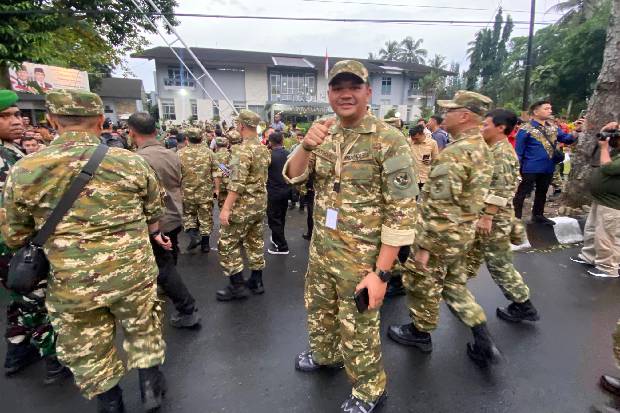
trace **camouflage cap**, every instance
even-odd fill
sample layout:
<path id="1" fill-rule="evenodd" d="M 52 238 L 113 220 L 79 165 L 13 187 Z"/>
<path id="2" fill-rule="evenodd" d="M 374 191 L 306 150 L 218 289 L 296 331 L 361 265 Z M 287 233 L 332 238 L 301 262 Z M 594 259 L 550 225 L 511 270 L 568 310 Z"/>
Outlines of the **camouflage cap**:
<path id="1" fill-rule="evenodd" d="M 439 107 L 450 109 L 465 108 L 483 117 L 491 108 L 493 101 L 488 97 L 472 91 L 461 90 L 456 92 L 454 98 L 451 100 L 438 100 L 437 103 Z"/>
<path id="2" fill-rule="evenodd" d="M 46 108 L 50 114 L 68 116 L 96 116 L 104 113 L 104 106 L 101 99 L 97 94 L 86 91 L 78 90 L 59 89 L 51 91 L 46 95 Z"/>
<path id="3" fill-rule="evenodd" d="M 235 131 L 230 131 L 228 134 L 228 139 L 231 145 L 238 144 L 242 143 L 243 140 L 239 132 Z"/>
<path id="4" fill-rule="evenodd" d="M 252 127 L 257 127 L 261 120 L 259 115 L 252 111 L 246 109 L 242 109 L 239 113 L 235 120 L 237 122 Z"/>
<path id="5" fill-rule="evenodd" d="M 216 137 L 215 139 L 217 147 L 224 147 L 228 146 L 228 139 L 224 137 Z"/>
<path id="6" fill-rule="evenodd" d="M 364 83 L 368 83 L 369 76 L 368 71 L 365 66 L 361 63 L 357 61 L 353 60 L 343 60 L 336 63 L 329 72 L 328 81 L 330 85 L 335 77 L 341 74 L 347 73 L 352 74 L 360 78 Z"/>
<path id="7" fill-rule="evenodd" d="M 199 128 L 191 127 L 193 128 L 187 128 L 184 132 L 185 137 L 196 140 L 198 139 L 202 139 L 202 130 Z"/>

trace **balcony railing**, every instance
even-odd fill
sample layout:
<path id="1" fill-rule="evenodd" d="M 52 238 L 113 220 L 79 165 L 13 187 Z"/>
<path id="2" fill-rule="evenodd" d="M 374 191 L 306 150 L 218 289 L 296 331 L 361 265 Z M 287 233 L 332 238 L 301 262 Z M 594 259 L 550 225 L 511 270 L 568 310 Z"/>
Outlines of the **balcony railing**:
<path id="1" fill-rule="evenodd" d="M 317 102 L 316 96 L 308 94 L 272 94 L 270 99 L 274 102 Z"/>

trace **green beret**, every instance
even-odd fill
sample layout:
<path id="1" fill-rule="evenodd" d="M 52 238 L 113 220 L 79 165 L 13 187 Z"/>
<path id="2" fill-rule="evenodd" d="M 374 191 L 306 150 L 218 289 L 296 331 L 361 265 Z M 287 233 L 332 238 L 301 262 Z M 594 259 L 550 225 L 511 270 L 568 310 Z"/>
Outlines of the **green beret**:
<path id="1" fill-rule="evenodd" d="M 18 100 L 19 99 L 17 95 L 14 91 L 5 89 L 0 89 L 0 111 L 3 111 L 10 107 L 12 107 Z"/>
<path id="2" fill-rule="evenodd" d="M 101 99 L 97 94 L 80 90 L 59 89 L 51 91 L 46 95 L 46 106 L 49 113 L 54 115 L 73 116 L 95 116 L 104 114 L 104 107 Z"/>

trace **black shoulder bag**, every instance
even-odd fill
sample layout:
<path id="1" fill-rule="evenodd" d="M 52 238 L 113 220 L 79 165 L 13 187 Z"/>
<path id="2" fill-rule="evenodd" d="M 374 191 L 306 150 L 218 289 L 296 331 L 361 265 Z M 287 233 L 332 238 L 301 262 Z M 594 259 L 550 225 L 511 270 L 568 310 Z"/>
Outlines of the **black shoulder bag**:
<path id="1" fill-rule="evenodd" d="M 6 286 L 20 295 L 26 295 L 35 290 L 40 282 L 48 277 L 50 269 L 49 262 L 42 247 L 55 230 L 58 224 L 73 205 L 83 189 L 92 178 L 108 150 L 108 146 L 101 143 L 66 191 L 38 233 L 14 254 L 10 261 L 9 265 Z"/>
<path id="2" fill-rule="evenodd" d="M 553 150 L 553 154 L 551 158 L 554 164 L 558 164 L 563 162 L 565 158 L 565 156 L 564 152 L 558 149 L 557 148 L 557 139 L 555 143 L 551 142 L 544 128 L 538 127 L 534 127 L 539 131 L 540 131 L 549 144 L 551 145 Z"/>

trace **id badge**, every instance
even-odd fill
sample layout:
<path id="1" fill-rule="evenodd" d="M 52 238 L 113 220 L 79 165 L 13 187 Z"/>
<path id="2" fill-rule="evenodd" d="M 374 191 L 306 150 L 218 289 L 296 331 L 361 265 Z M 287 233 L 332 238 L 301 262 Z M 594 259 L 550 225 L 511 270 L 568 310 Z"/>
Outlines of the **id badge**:
<path id="1" fill-rule="evenodd" d="M 338 214 L 338 210 L 336 209 L 328 208 L 326 214 L 326 224 L 325 224 L 327 228 L 335 230 L 337 225 Z"/>

